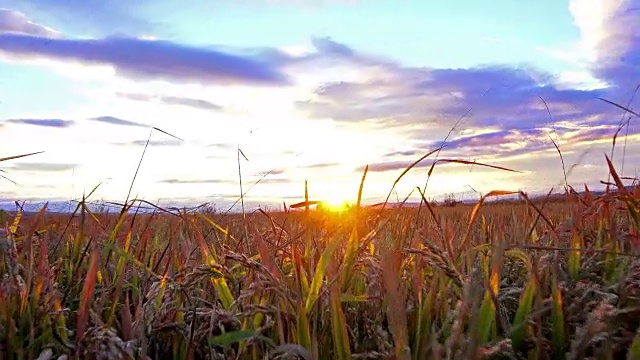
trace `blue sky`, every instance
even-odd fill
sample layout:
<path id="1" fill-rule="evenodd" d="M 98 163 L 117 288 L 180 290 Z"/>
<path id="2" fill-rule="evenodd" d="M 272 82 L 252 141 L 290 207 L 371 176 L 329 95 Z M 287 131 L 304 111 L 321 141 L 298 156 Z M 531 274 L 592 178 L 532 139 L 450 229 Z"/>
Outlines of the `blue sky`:
<path id="1" fill-rule="evenodd" d="M 0 10 L 0 154 L 7 155 L 44 150 L 44 154 L 3 163 L 4 174 L 18 185 L 3 180 L 0 199 L 60 200 L 75 198 L 102 182 L 95 198 L 123 200 L 152 125 L 179 137 L 183 142 L 154 131 L 133 194 L 157 202 L 230 204 L 237 198 L 237 145 L 249 159 L 242 161 L 245 188 L 270 172 L 246 197 L 252 205 L 298 201 L 308 178 L 312 196 L 336 202 L 355 198 L 363 165 L 371 165 L 365 189 L 366 200 L 376 201 L 385 196 L 401 168 L 439 145 L 459 117 L 468 114 L 455 128 L 441 157 L 481 161 L 522 171 L 518 174 L 458 165 L 441 166 L 429 182 L 431 197 L 453 192 L 468 196 L 471 188 L 484 192 L 495 189 L 543 192 L 563 180 L 562 167 L 549 136 L 557 138 L 569 167 L 574 164 L 569 179 L 573 185 L 595 185 L 607 176 L 603 158 L 624 112 L 596 99 L 601 97 L 626 104 L 640 80 L 639 1 L 544 0 L 535 2 L 458 0 L 444 1 L 322 0 L 124 1 L 7 0 Z M 624 174 L 635 177 L 637 166 L 638 119 L 630 120 Z M 403 197 L 426 180 L 427 160 L 400 183 L 397 196 Z M 621 150 L 615 162 L 622 167 Z M 549 105 L 551 119 L 540 97 Z"/>

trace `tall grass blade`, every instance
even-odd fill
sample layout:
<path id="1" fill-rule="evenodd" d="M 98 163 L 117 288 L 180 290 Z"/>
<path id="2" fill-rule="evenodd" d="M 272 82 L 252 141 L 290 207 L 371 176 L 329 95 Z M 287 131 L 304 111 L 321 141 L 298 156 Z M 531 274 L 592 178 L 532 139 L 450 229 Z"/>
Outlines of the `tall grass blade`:
<path id="1" fill-rule="evenodd" d="M 34 278 L 36 276 L 35 272 L 36 268 L 34 252 L 34 247 L 32 242 L 33 234 L 36 233 L 37 226 L 47 207 L 48 203 L 46 203 L 36 214 L 31 226 L 28 228 L 26 237 L 23 241 L 23 245 L 26 249 L 27 255 L 27 276 L 24 290 L 22 294 L 21 305 L 21 313 L 26 309 L 28 301 L 30 300 L 28 295 Z M 32 293 L 31 298 L 35 298 Z"/>
<path id="2" fill-rule="evenodd" d="M 569 274 L 574 281 L 577 281 L 580 269 L 581 252 L 576 250 L 569 252 L 568 266 Z M 577 229 L 574 228 L 572 231 L 571 248 L 576 249 L 582 249 L 582 239 Z"/>
<path id="3" fill-rule="evenodd" d="M 618 190 L 622 194 L 622 198 L 625 202 L 627 206 L 628 210 L 634 221 L 637 229 L 640 229 L 640 206 L 636 200 L 631 196 L 626 187 L 617 173 L 610 159 L 605 155 L 606 160 L 609 170 L 610 174 L 613 178 Z"/>
<path id="4" fill-rule="evenodd" d="M 230 309 L 234 300 L 233 296 L 224 277 L 220 276 L 211 276 L 210 281 L 217 291 L 224 308 L 228 310 Z M 205 242 L 201 229 L 194 224 L 194 234 L 201 251 L 203 259 L 211 266 L 215 265 L 218 262 L 212 249 Z"/>
<path id="5" fill-rule="evenodd" d="M 271 275 L 278 279 L 281 279 L 282 275 L 276 263 L 274 256 L 272 252 L 265 241 L 260 235 L 255 237 L 257 244 L 260 257 L 264 265 Z"/>
<path id="6" fill-rule="evenodd" d="M 89 313 L 89 307 L 94 293 L 98 270 L 98 249 L 94 246 L 91 254 L 91 258 L 89 268 L 85 278 L 81 297 L 76 328 L 76 342 L 78 342 L 84 335 L 87 325 Z"/>
<path id="7" fill-rule="evenodd" d="M 534 275 L 531 275 L 520 297 L 516 314 L 512 326 L 510 337 L 514 350 L 518 351 L 522 347 L 526 332 L 528 327 L 528 323 L 537 287 L 536 279 Z"/>
<path id="8" fill-rule="evenodd" d="M 494 250 L 489 279 L 488 286 L 481 305 L 478 316 L 478 335 L 479 345 L 483 345 L 489 341 L 493 324 L 496 318 L 496 304 L 493 300 L 497 297 L 498 293 L 503 252 L 502 251 L 502 247 Z"/>
<path id="9" fill-rule="evenodd" d="M 209 338 L 209 344 L 213 346 L 226 346 L 234 344 L 239 342 L 248 340 L 258 335 L 255 331 L 251 330 L 237 330 L 220 335 Z"/>
<path id="10" fill-rule="evenodd" d="M 20 206 L 17 211 L 16 215 L 13 220 L 11 226 L 10 224 L 9 230 L 11 234 L 15 234 L 16 233 L 22 219 L 23 215 L 23 210 Z"/>
<path id="11" fill-rule="evenodd" d="M 116 266 L 116 270 L 114 280 L 115 286 L 114 297 L 107 321 L 107 326 L 112 326 L 116 319 L 116 313 L 119 300 L 121 296 L 121 292 L 124 281 L 124 275 L 126 260 L 124 256 L 120 255 Z M 124 247 L 123 252 L 128 254 L 131 243 L 132 231 L 130 228 L 126 235 Z"/>
<path id="12" fill-rule="evenodd" d="M 405 298 L 400 279 L 400 271 L 402 264 L 402 253 L 396 249 L 390 248 L 392 239 L 386 239 L 386 244 L 380 248 L 383 285 L 389 305 L 387 309 L 387 319 L 389 323 L 389 328 L 394 341 L 394 354 L 396 359 L 401 360 L 409 360 L 411 356 L 409 345 L 409 340 Z"/>
<path id="13" fill-rule="evenodd" d="M 309 289 L 309 293 L 305 303 L 305 312 L 309 315 L 320 294 L 320 289 L 328 267 L 333 258 L 334 253 L 340 244 L 340 239 L 337 237 L 331 240 L 323 252 L 317 265 L 313 279 Z"/>
<path id="14" fill-rule="evenodd" d="M 363 173 L 359 188 L 357 201 L 356 205 L 354 223 L 346 247 L 343 263 L 343 268 L 341 276 L 342 290 L 346 291 L 352 278 L 359 246 L 358 225 L 358 216 L 360 211 L 363 188 L 367 173 L 368 173 L 368 164 Z"/>
<path id="15" fill-rule="evenodd" d="M 329 291 L 330 302 L 331 325 L 335 354 L 335 358 L 342 360 L 351 359 L 351 352 L 349 342 L 349 337 L 347 329 L 347 321 L 342 308 L 342 303 L 340 289 L 340 284 L 336 281 L 332 281 Z M 330 276 L 336 279 L 339 275 L 337 262 L 333 261 L 330 266 Z"/>
<path id="16" fill-rule="evenodd" d="M 244 238 L 247 246 L 246 248 L 248 252 L 249 250 L 248 225 L 246 221 L 246 216 L 244 200 L 244 196 L 242 176 L 241 166 L 240 155 L 242 155 L 246 161 L 249 161 L 238 145 L 237 150 L 237 162 L 239 181 L 240 198 L 242 214 L 243 219 L 244 231 Z"/>
<path id="17" fill-rule="evenodd" d="M 632 110 L 627 107 L 623 106 L 609 100 L 599 97 L 597 98 L 602 101 L 603 101 L 621 109 L 634 115 L 640 118 L 640 114 Z"/>
<path id="18" fill-rule="evenodd" d="M 298 304 L 296 318 L 297 339 L 298 343 L 304 347 L 308 350 L 312 350 L 311 343 L 311 333 L 310 329 L 309 318 L 305 309 L 305 306 L 300 302 Z"/>
<path id="19" fill-rule="evenodd" d="M 417 331 L 415 333 L 414 343 L 412 349 L 412 359 L 415 360 L 424 359 L 426 356 L 425 351 L 429 343 L 433 319 L 437 316 L 435 305 L 435 299 L 437 295 L 440 282 L 440 277 L 435 275 L 428 291 L 426 296 L 422 298 L 419 310 Z"/>
<path id="20" fill-rule="evenodd" d="M 565 342 L 564 315 L 562 295 L 557 280 L 554 275 L 552 282 L 552 313 L 551 311 L 553 333 L 552 334 L 552 342 L 554 359 L 565 359 Z"/>
<path id="21" fill-rule="evenodd" d="M 39 151 L 41 152 L 37 152 L 25 154 L 12 156 L 0 158 L 0 162 L 11 160 L 24 157 L 30 156 L 38 154 L 44 153 L 44 151 Z"/>

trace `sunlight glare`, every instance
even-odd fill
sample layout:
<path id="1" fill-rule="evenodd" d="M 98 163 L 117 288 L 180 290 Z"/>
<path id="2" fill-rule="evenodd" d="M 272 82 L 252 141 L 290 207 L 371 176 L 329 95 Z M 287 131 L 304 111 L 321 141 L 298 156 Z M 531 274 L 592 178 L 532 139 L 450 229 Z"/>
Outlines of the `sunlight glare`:
<path id="1" fill-rule="evenodd" d="M 338 193 L 333 193 L 333 194 L 323 197 L 321 204 L 322 204 L 322 208 L 328 210 L 332 212 L 343 212 L 349 209 L 349 207 L 352 203 L 347 196 L 343 196 Z"/>

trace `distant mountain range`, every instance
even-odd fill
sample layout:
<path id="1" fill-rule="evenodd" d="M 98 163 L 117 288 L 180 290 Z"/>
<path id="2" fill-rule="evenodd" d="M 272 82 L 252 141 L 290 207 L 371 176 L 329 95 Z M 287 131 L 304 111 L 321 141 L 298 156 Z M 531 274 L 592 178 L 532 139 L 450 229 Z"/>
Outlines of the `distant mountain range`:
<path id="1" fill-rule="evenodd" d="M 23 209 L 27 212 L 37 212 L 47 203 L 48 212 L 59 213 L 72 213 L 75 209 L 78 203 L 77 201 L 61 200 L 53 200 L 49 201 L 37 200 L 25 200 Z M 87 206 L 90 210 L 95 212 L 108 211 L 112 213 L 121 211 L 121 206 L 113 202 L 108 202 L 88 202 Z M 226 209 L 231 204 L 160 204 L 160 206 L 166 209 L 180 209 L 197 207 L 203 205 L 208 205 Z M 515 201 L 519 201 L 519 195 L 512 195 L 508 196 L 494 197 L 485 199 L 485 203 L 511 203 Z M 386 204 L 385 208 L 396 208 L 400 207 L 409 208 L 419 207 L 421 202 L 413 201 L 403 203 L 394 201 Z M 0 200 L 0 210 L 12 212 L 17 210 L 16 200 Z M 466 205 L 478 203 L 479 197 L 472 199 L 467 199 L 455 200 L 455 205 Z M 565 196 L 564 192 L 555 192 L 550 196 L 550 200 L 555 201 L 563 200 Z M 541 201 L 547 194 L 530 194 L 531 201 Z M 146 212 L 156 210 L 148 204 L 140 204 L 140 212 Z M 600 196 L 605 194 L 605 190 L 590 190 L 592 196 Z M 377 203 L 363 205 L 370 207 L 381 207 L 383 203 Z M 281 204 L 275 203 L 266 206 L 281 209 Z M 442 199 L 435 202 L 440 205 L 446 206 L 446 204 Z M 627 186 L 627 191 L 634 191 L 636 187 L 632 186 Z M 247 207 L 248 210 L 253 210 L 259 207 L 257 206 Z M 612 186 L 610 192 L 616 192 L 618 189 Z M 580 191 L 579 194 L 584 195 L 585 191 Z M 22 199 L 19 203 L 23 203 Z M 260 207 L 264 207 L 265 203 Z"/>

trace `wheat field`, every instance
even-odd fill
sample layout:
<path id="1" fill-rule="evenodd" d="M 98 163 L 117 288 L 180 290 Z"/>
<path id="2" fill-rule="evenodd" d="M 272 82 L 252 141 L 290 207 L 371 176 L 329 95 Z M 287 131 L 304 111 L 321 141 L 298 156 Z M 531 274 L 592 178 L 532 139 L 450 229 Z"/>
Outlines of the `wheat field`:
<path id="1" fill-rule="evenodd" d="M 207 209 L 173 211 L 156 207 L 152 213 L 138 211 L 143 202 L 132 199 L 118 212 L 92 212 L 86 201 L 79 202 L 73 214 L 48 213 L 45 205 L 38 213 L 2 212 L 0 242 L 0 358 L 5 359 L 505 359 L 640 359 L 640 185 L 626 186 L 607 157 L 611 180 L 603 194 L 568 186 L 562 196 L 531 199 L 525 193 L 496 190 L 484 195 L 476 204 L 450 206 L 424 201 L 416 208 L 354 205 L 339 212 L 313 207 L 311 200 L 273 212 L 257 211 L 240 214 L 223 214 Z M 516 194 L 519 200 L 489 202 L 502 196 Z"/>

